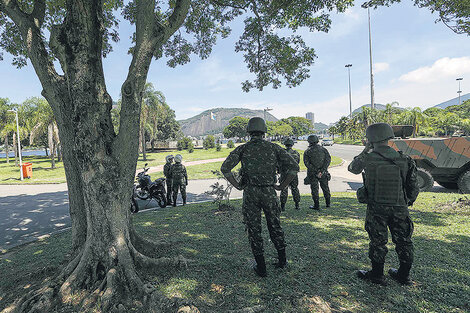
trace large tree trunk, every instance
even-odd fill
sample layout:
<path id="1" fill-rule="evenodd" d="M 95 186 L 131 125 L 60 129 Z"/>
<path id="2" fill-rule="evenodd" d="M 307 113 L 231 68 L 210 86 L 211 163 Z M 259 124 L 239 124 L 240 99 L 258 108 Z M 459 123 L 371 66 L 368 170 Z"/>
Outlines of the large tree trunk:
<path id="1" fill-rule="evenodd" d="M 9 149 L 8 138 L 8 134 L 6 134 L 4 139 L 4 143 L 6 158 L 6 163 L 9 164 Z"/>
<path id="2" fill-rule="evenodd" d="M 154 0 L 140 0 L 136 2 L 136 44 L 127 78 L 121 89 L 122 101 L 119 134 L 115 134 L 111 119 L 112 100 L 106 89 L 102 64 L 103 21 L 101 1 L 66 1 L 66 17 L 62 25 L 52 26 L 50 47 L 58 58 L 64 72 L 63 76 L 57 74 L 44 46 L 41 34 L 35 23 L 41 23 L 41 15 L 34 15 L 36 11 L 45 11 L 45 1 L 35 1 L 33 13 L 35 20 L 25 17 L 12 1 L 7 8 L 9 13 L 20 27 L 30 58 L 43 87 L 43 95 L 52 107 L 58 127 L 63 150 L 64 164 L 67 181 L 72 229 L 72 259 L 52 283 L 37 291 L 33 291 L 23 297 L 17 304 L 16 309 L 21 312 L 48 312 L 65 303 L 85 312 L 94 311 L 128 311 L 137 299 L 145 311 L 158 311 L 179 306 L 180 302 L 166 300 L 152 288 L 144 284 L 138 270 L 166 266 L 179 266 L 187 263 L 184 258 L 160 258 L 158 254 L 161 244 L 151 242 L 138 236 L 133 229 L 130 216 L 130 204 L 133 180 L 138 156 L 138 139 L 142 94 L 151 60 L 157 48 L 181 26 L 189 9 L 190 0 L 177 0 L 168 27 L 156 22 Z"/>

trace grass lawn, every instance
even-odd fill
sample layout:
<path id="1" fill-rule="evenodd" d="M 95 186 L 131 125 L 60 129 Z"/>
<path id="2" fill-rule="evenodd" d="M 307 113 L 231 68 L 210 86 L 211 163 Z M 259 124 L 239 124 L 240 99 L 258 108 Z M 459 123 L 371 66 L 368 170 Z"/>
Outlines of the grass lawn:
<path id="1" fill-rule="evenodd" d="M 19 168 L 14 166 L 14 160 L 7 164 L 4 159 L 0 160 L 0 184 L 33 184 L 56 183 L 66 183 L 65 174 L 62 162 L 56 162 L 56 169 L 51 169 L 51 162 L 49 158 L 44 156 L 31 156 L 23 158 L 23 162 L 29 162 L 33 163 L 33 174 L 31 179 L 25 179 L 22 183 L 19 178 Z M 169 154 L 182 154 L 184 162 L 221 158 L 225 158 L 233 149 L 222 148 L 221 152 L 214 149 L 205 150 L 203 149 L 196 149 L 192 154 L 185 151 L 178 151 L 147 153 L 147 161 L 143 161 L 140 155 L 137 165 L 137 170 L 141 170 L 146 162 L 151 167 L 165 164 L 165 156 Z M 221 162 L 208 163 L 190 166 L 187 167 L 189 179 L 207 179 L 216 177 L 211 170 L 220 170 Z M 338 157 L 332 156 L 331 166 L 340 164 L 343 161 Z M 301 155 L 301 162 L 300 166 L 302 171 L 306 170 L 303 160 L 303 151 L 298 150 Z M 163 176 L 162 172 L 151 173 L 152 180 Z"/>
<path id="2" fill-rule="evenodd" d="M 362 140 L 344 139 L 338 137 L 334 139 L 334 143 L 340 144 L 355 145 L 363 146 Z"/>
<path id="3" fill-rule="evenodd" d="M 357 203 L 354 193 L 334 193 L 332 201 L 332 209 L 318 211 L 308 211 L 309 197 L 303 196 L 301 211 L 294 210 L 292 200 L 281 218 L 288 245 L 287 252 L 289 264 L 286 270 L 275 270 L 270 264 L 276 254 L 263 225 L 263 234 L 268 267 L 268 277 L 264 279 L 258 278 L 250 268 L 252 258 L 240 211 L 240 201 L 232 201 L 238 209 L 230 212 L 217 212 L 213 204 L 207 203 L 135 214 L 133 219 L 138 231 L 151 238 L 165 238 L 174 244 L 174 248 L 167 252 L 168 256 L 182 255 L 195 261 L 186 269 L 169 271 L 164 269 L 155 274 L 149 274 L 147 279 L 158 283 L 165 295 L 185 297 L 194 302 L 202 312 L 226 312 L 230 310 L 259 305 L 264 307 L 264 312 L 322 312 L 318 303 L 326 304 L 335 312 L 470 312 L 470 205 L 458 201 L 463 195 L 453 194 L 422 193 L 410 213 L 414 222 L 415 264 L 411 273 L 416 284 L 410 287 L 403 287 L 388 279 L 389 287 L 380 287 L 355 278 L 355 270 L 370 267 L 367 255 L 368 239 L 364 228 L 365 206 Z M 65 263 L 70 242 L 70 232 L 64 232 L 33 244 L 16 248 L 1 256 L 0 265 L 1 279 L 0 310 L 14 299 L 37 285 Z M 389 244 L 386 269 L 397 264 L 397 260 L 393 245 Z"/>

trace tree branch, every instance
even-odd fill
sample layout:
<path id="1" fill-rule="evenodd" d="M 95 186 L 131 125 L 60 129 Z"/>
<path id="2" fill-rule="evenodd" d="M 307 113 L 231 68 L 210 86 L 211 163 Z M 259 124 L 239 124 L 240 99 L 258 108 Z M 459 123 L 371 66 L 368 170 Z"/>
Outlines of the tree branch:
<path id="1" fill-rule="evenodd" d="M 166 30 L 168 36 L 167 40 L 172 35 L 180 28 L 184 21 L 189 11 L 190 6 L 191 2 L 190 0 L 177 0 L 175 6 L 175 7 L 171 15 L 168 20 L 168 26 Z"/>
<path id="2" fill-rule="evenodd" d="M 31 14 L 34 20 L 36 27 L 41 28 L 44 22 L 46 7 L 46 5 L 45 0 L 35 0 L 34 3 L 33 10 Z"/>

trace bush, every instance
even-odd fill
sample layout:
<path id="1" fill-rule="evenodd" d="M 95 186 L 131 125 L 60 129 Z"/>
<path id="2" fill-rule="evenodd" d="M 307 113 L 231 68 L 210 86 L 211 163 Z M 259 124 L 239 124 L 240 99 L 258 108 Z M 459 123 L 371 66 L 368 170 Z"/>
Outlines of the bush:
<path id="1" fill-rule="evenodd" d="M 219 142 L 218 144 L 217 142 L 216 147 L 216 151 L 221 151 L 221 147 L 222 148 Z"/>
<path id="2" fill-rule="evenodd" d="M 193 153 L 194 151 L 194 145 L 191 141 L 188 145 L 188 149 L 187 147 L 189 153 Z"/>
<path id="3" fill-rule="evenodd" d="M 210 135 L 208 135 L 203 141 L 203 147 L 205 150 L 213 148 L 215 148 L 215 140 L 214 136 Z"/>
<path id="4" fill-rule="evenodd" d="M 235 145 L 233 141 L 231 140 L 230 139 L 227 143 L 227 148 L 230 148 L 231 149 L 235 147 Z"/>
<path id="5" fill-rule="evenodd" d="M 188 137 L 183 137 L 182 139 L 178 140 L 177 145 L 177 149 L 180 151 L 185 149 L 189 149 L 190 146 L 192 146 L 194 150 L 194 146 L 191 139 Z"/>

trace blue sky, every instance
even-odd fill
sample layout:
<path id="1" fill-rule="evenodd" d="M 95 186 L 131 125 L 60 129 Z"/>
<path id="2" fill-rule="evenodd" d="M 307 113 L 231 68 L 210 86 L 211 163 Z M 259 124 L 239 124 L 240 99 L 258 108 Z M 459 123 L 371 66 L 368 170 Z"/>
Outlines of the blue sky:
<path id="1" fill-rule="evenodd" d="M 349 63 L 353 64 L 351 71 L 353 109 L 370 102 L 367 10 L 361 8 L 359 1 L 355 6 L 342 15 L 333 14 L 333 23 L 329 33 L 311 33 L 305 30 L 300 32 L 308 44 L 315 48 L 318 57 L 310 72 L 311 77 L 300 86 L 295 88 L 284 87 L 275 90 L 268 87 L 263 92 L 253 91 L 246 93 L 241 90 L 241 82 L 252 77 L 246 68 L 242 55 L 234 52 L 234 44 L 242 30 L 241 20 L 234 22 L 232 35 L 227 39 L 219 41 L 210 57 L 203 61 L 194 56 L 191 63 L 174 69 L 166 67 L 164 59 L 153 61 L 147 80 L 164 93 L 170 106 L 175 110 L 178 119 L 188 118 L 205 110 L 217 107 L 243 107 L 252 109 L 273 108 L 272 114 L 279 118 L 291 116 L 304 116 L 306 112 L 314 112 L 316 121 L 330 123 L 349 113 L 347 70 L 344 65 Z M 437 16 L 426 9 L 413 7 L 410 1 L 371 11 L 373 56 L 375 71 L 375 102 L 384 104 L 396 101 L 403 107 L 419 106 L 424 109 L 457 96 L 458 85 L 455 79 L 463 76 L 461 87 L 464 95 L 470 91 L 470 38 L 466 35 L 457 35 L 441 23 L 435 23 Z M 7 97 L 13 102 L 22 102 L 28 97 L 40 95 L 41 87 L 31 66 L 18 70 L 10 64 L 11 58 L 5 53 L 5 59 L 0 64 L 0 97 Z M 130 44 L 128 39 L 133 30 L 132 26 L 122 22 L 120 29 L 121 41 L 114 46 L 114 51 L 104 62 L 108 91 L 115 100 L 119 97 L 120 87 L 126 76 L 131 57 L 126 52 Z"/>

